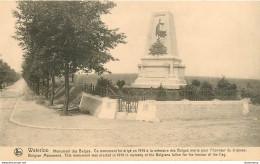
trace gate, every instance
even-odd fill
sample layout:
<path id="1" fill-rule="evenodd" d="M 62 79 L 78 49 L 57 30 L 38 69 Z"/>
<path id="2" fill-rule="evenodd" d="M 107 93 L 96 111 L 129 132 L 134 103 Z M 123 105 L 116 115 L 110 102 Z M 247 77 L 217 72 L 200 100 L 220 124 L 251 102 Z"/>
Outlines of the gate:
<path id="1" fill-rule="evenodd" d="M 127 96 L 128 97 L 120 97 L 118 100 L 118 106 L 119 104 L 118 112 L 123 112 L 134 113 L 134 112 L 136 113 L 138 109 L 138 99 L 136 98 L 131 97 Z"/>

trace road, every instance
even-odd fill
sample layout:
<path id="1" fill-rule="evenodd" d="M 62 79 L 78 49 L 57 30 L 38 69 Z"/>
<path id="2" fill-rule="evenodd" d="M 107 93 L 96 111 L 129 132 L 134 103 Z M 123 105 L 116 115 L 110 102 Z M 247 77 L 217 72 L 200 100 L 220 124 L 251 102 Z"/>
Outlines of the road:
<path id="1" fill-rule="evenodd" d="M 130 121 L 118 120 L 100 120 L 91 116 L 83 123 L 93 127 L 92 129 L 59 129 L 39 128 L 19 125 L 9 120 L 13 111 L 17 104 L 17 100 L 21 98 L 27 89 L 24 80 L 22 79 L 16 83 L 0 93 L 0 147 L 11 146 L 75 146 L 112 147 L 117 146 L 128 147 L 141 146 L 168 147 L 217 146 L 260 146 L 260 130 L 259 111 L 258 113 L 258 120 L 249 118 L 248 119 L 220 120 L 202 120 L 184 121 L 178 120 L 174 121 L 153 123 L 149 122 Z M 99 124 L 110 127 L 106 129 L 94 129 Z M 55 118 L 58 124 L 61 118 L 58 114 Z M 70 119 L 74 119 L 74 116 L 70 116 Z M 33 119 L 28 116 L 27 120 Z M 260 108 L 255 108 L 258 112 Z M 94 124 L 92 120 L 96 121 Z"/>

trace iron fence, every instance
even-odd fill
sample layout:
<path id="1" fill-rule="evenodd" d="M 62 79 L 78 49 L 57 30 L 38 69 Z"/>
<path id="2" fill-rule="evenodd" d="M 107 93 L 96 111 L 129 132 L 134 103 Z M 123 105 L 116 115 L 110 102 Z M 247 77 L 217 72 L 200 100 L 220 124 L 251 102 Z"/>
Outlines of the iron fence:
<path id="1" fill-rule="evenodd" d="M 224 100 L 239 100 L 243 98 L 242 91 L 232 90 L 194 90 L 174 89 L 143 89 L 133 88 L 129 88 L 125 90 L 127 91 L 123 91 L 125 94 L 130 95 L 134 97 L 136 97 L 140 100 L 147 100 L 168 101 L 178 101 L 186 99 L 192 101 L 207 101 L 215 99 Z"/>
<path id="2" fill-rule="evenodd" d="M 132 98 L 134 97 L 126 96 L 122 96 L 118 98 L 118 111 L 121 112 L 136 113 L 138 109 L 138 99 Z"/>
<path id="3" fill-rule="evenodd" d="M 208 90 L 190 90 L 180 89 L 148 88 L 127 88 L 119 89 L 115 87 L 113 89 L 109 86 L 103 87 L 98 87 L 92 84 L 84 84 L 85 92 L 95 95 L 98 95 L 104 97 L 108 97 L 113 99 L 117 99 L 118 103 L 118 111 L 120 112 L 124 111 L 129 113 L 133 112 L 137 112 L 138 106 L 138 101 L 150 100 L 163 101 L 180 101 L 186 99 L 192 101 L 208 101 L 216 99 L 223 100 L 239 100 L 246 97 L 247 93 L 244 89 L 240 91 L 234 90 L 220 90 L 216 89 Z"/>
<path id="4" fill-rule="evenodd" d="M 224 100 L 239 100 L 245 97 L 246 97 L 247 93 L 244 89 L 239 91 L 237 90 L 220 90 L 216 89 L 208 90 L 196 90 L 176 89 L 172 89 L 144 88 L 124 88 L 120 90 L 120 89 L 116 88 L 112 88 L 108 86 L 104 87 L 97 87 L 92 84 L 88 84 L 90 85 L 85 84 L 85 92 L 104 97 L 106 96 L 115 99 L 131 99 L 139 101 L 147 100 L 168 101 L 178 101 L 186 99 L 188 100 L 195 101 L 206 101 L 215 99 Z"/>
<path id="5" fill-rule="evenodd" d="M 116 93 L 115 92 L 112 88 L 111 90 L 111 87 L 108 86 L 104 87 L 98 87 L 92 84 L 84 84 L 84 88 L 86 93 L 89 93 L 93 95 L 98 95 L 102 97 L 109 97 L 114 99 L 118 98 L 118 94 Z"/>

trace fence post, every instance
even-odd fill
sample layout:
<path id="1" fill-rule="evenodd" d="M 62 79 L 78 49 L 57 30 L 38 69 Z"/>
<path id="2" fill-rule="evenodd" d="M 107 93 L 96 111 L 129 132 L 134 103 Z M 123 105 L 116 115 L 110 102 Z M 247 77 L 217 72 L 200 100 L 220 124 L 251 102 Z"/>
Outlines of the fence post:
<path id="1" fill-rule="evenodd" d="M 214 91 L 214 99 L 217 99 L 217 88 L 215 88 Z"/>
<path id="2" fill-rule="evenodd" d="M 87 85 L 88 84 L 84 83 L 85 93 L 87 93 Z"/>
<path id="3" fill-rule="evenodd" d="M 118 112 L 121 112 L 122 109 L 121 104 L 121 100 L 119 94 L 118 97 Z"/>
<path id="4" fill-rule="evenodd" d="M 152 96 L 152 99 L 154 99 L 153 94 L 153 87 L 150 88 L 149 98 L 150 100 Z"/>
<path id="5" fill-rule="evenodd" d="M 165 88 L 165 92 L 164 95 L 165 93 L 164 97 L 165 95 L 164 101 L 167 101 L 168 100 L 167 96 L 168 98 L 167 94 L 168 96 L 167 92 L 167 88 Z"/>
<path id="6" fill-rule="evenodd" d="M 109 97 L 109 86 L 107 84 L 106 89 L 106 97 Z"/>
<path id="7" fill-rule="evenodd" d="M 246 96 L 245 95 L 245 89 L 243 87 L 240 93 L 241 100 L 242 98 L 243 100 Z"/>

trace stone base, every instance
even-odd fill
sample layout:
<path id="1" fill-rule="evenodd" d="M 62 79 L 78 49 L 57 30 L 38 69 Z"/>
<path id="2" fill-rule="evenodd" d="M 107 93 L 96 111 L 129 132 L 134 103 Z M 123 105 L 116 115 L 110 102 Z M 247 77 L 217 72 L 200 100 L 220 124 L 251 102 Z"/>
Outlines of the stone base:
<path id="1" fill-rule="evenodd" d="M 162 87 L 169 89 L 178 89 L 182 86 L 185 87 L 183 86 L 187 85 L 185 80 L 167 79 L 151 79 L 147 78 L 143 79 L 141 78 L 137 78 L 135 82 L 131 86 L 135 88 L 152 88 L 150 87 L 156 88 L 160 87 L 162 84 Z"/>
<path id="2" fill-rule="evenodd" d="M 135 82 L 135 83 L 132 84 L 132 87 L 141 88 L 158 88 L 161 84 L 164 88 L 173 89 L 179 89 L 181 85 L 182 86 L 185 86 L 186 84 L 184 73 L 184 68 L 186 67 L 181 64 L 181 60 L 177 57 L 165 55 L 161 56 L 147 56 L 142 58 L 141 61 L 142 63 L 138 65 L 139 70 L 138 77 Z"/>

